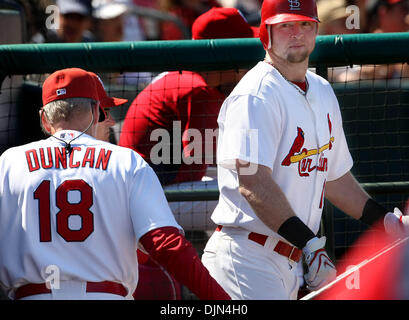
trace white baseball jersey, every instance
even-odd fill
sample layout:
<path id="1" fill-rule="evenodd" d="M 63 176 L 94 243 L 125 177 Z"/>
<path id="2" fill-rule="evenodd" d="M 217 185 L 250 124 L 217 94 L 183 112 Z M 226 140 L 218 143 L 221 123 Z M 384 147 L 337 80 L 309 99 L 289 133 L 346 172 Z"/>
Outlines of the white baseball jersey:
<path id="1" fill-rule="evenodd" d="M 217 151 L 218 171 L 218 180 L 220 192 L 219 202 L 211 218 L 217 225 L 232 226 L 239 226 L 250 231 L 282 238 L 263 223 L 255 214 L 246 200 L 239 194 L 237 173 L 235 169 L 235 158 L 266 166 L 272 169 L 272 177 L 282 190 L 296 214 L 314 233 L 318 232 L 323 207 L 325 183 L 339 178 L 351 169 L 353 162 L 346 143 L 339 106 L 331 86 L 326 80 L 308 70 L 306 77 L 309 87 L 305 96 L 293 84 L 289 82 L 272 66 L 265 62 L 260 62 L 244 76 L 223 104 L 218 118 L 219 134 Z"/>
<path id="2" fill-rule="evenodd" d="M 53 137 L 7 150 L 0 158 L 0 283 L 13 298 L 13 288 L 29 283 L 43 283 L 51 276 L 50 271 L 58 267 L 59 281 L 70 280 L 99 282 L 104 281 L 112 281 L 122 283 L 132 293 L 136 288 L 138 277 L 137 255 L 136 251 L 139 238 L 150 230 L 165 226 L 173 226 L 181 229 L 170 210 L 162 188 L 154 172 L 138 154 L 132 150 L 94 139 L 90 136 L 84 134 L 72 142 L 72 154 L 65 154 L 65 144 Z M 68 142 L 80 135 L 79 131 L 61 131 L 54 135 Z"/>

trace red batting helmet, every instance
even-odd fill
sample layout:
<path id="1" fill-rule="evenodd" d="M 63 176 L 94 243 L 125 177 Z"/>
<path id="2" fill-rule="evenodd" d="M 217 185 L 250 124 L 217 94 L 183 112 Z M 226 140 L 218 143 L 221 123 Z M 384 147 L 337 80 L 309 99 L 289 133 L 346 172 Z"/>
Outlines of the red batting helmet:
<path id="1" fill-rule="evenodd" d="M 319 23 L 316 2 L 315 0 L 264 0 L 261 9 L 261 23 L 259 33 L 259 37 L 265 49 L 269 48 L 271 45 L 267 29 L 267 25 L 271 25 L 285 22 L 304 21 L 311 21 Z"/>

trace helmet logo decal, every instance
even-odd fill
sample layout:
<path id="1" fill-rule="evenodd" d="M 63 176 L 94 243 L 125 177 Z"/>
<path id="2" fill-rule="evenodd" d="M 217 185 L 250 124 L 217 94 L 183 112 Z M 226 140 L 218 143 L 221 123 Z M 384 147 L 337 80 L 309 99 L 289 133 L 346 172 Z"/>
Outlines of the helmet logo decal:
<path id="1" fill-rule="evenodd" d="M 290 10 L 301 10 L 301 4 L 299 0 L 288 0 L 289 6 L 290 6 Z"/>

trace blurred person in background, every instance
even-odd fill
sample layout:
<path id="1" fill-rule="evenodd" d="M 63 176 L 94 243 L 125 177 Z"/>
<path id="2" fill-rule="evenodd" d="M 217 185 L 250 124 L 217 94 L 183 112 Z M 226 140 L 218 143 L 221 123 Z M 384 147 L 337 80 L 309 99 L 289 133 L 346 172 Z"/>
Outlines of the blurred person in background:
<path id="1" fill-rule="evenodd" d="M 408 234 L 393 235 L 379 231 L 383 229 L 382 221 L 380 221 L 361 234 L 361 235 L 345 253 L 337 266 L 344 276 L 336 282 L 330 287 L 314 298 L 316 300 L 409 300 L 409 279 L 407 272 L 409 265 L 409 241 Z M 409 201 L 406 204 L 401 206 L 404 218 L 409 214 Z M 343 274 L 350 270 L 353 266 L 355 271 Z"/>
<path id="2" fill-rule="evenodd" d="M 361 21 L 359 21 L 359 29 L 355 29 L 353 25 L 348 24 L 347 19 L 353 13 L 346 8 L 352 3 L 350 1 L 344 0 L 321 0 L 317 2 L 317 8 L 320 19 L 319 30 L 318 28 L 319 35 L 339 35 L 357 33 L 361 31 Z M 347 69 L 347 67 L 336 67 L 328 69 L 328 78 L 330 82 L 339 81 L 344 81 L 347 75 L 347 71 L 350 74 L 356 70 L 359 70 L 359 66 L 354 66 L 353 68 Z M 359 20 L 361 16 L 359 15 Z"/>
<path id="3" fill-rule="evenodd" d="M 98 40 L 103 42 L 126 41 L 141 41 L 145 40 L 144 30 L 139 23 L 138 17 L 129 13 L 129 10 L 132 4 L 131 0 L 92 0 L 93 11 L 93 15 L 95 19 L 95 32 Z"/>
<path id="4" fill-rule="evenodd" d="M 355 29 L 348 25 L 347 20 L 351 13 L 347 9 L 349 3 L 345 0 L 322 0 L 317 2 L 317 7 L 321 22 L 319 26 L 319 34 L 322 35 L 348 34 L 357 32 L 360 30 Z"/>
<path id="5" fill-rule="evenodd" d="M 243 15 L 251 26 L 258 26 L 260 23 L 260 15 L 261 5 L 264 0 L 218 0 L 222 7 L 229 7 L 238 9 Z"/>
<path id="6" fill-rule="evenodd" d="M 131 13 L 131 6 L 134 4 L 129 0 L 92 0 L 95 33 L 98 41 L 105 42 L 136 41 L 145 41 L 145 32 L 137 16 Z M 147 72 L 126 72 L 122 73 L 111 73 L 101 75 L 106 83 L 130 84 L 141 86 L 146 86 L 152 77 L 151 73 Z"/>
<path id="7" fill-rule="evenodd" d="M 367 0 L 366 7 L 366 22 L 365 31 L 371 33 L 407 32 L 408 28 L 409 0 Z M 370 80 L 381 80 L 390 79 L 409 78 L 409 69 L 407 64 L 397 63 L 398 64 L 378 65 L 370 65 L 356 66 L 348 70 L 337 78 L 337 81 L 343 82 L 347 81 Z"/>
<path id="8" fill-rule="evenodd" d="M 376 0 L 373 5 L 368 7 L 368 31 L 374 33 L 403 32 L 407 32 L 409 29 L 409 0 Z M 392 78 L 409 77 L 409 69 L 407 64 L 394 64 L 390 65 L 385 65 L 363 69 L 364 73 L 367 77 L 377 79 L 381 78 L 392 79 Z M 368 4 L 372 4 L 370 0 Z"/>
<path id="9" fill-rule="evenodd" d="M 144 280 L 139 281 L 136 289 L 132 295 L 135 300 L 165 299 L 176 300 L 181 300 L 182 292 L 180 284 L 171 276 L 167 270 L 146 254 L 139 250 L 137 250 L 138 264 L 138 270 L 139 278 Z M 97 90 L 101 109 L 100 118 L 96 128 L 96 133 L 95 138 L 104 141 L 110 142 L 110 128 L 116 123 L 110 114 L 110 110 L 112 107 L 119 106 L 127 102 L 129 100 L 108 96 L 105 90 L 103 82 L 99 76 L 92 72 L 88 72 L 92 77 L 95 83 Z"/>
<path id="10" fill-rule="evenodd" d="M 94 10 L 93 12 L 93 16 L 95 19 L 94 30 L 95 28 L 95 34 L 98 41 L 107 42 L 113 42 L 122 41 L 124 38 L 124 16 L 128 9 L 127 1 L 94 0 L 93 0 L 92 5 Z"/>
<path id="11" fill-rule="evenodd" d="M 189 30 L 191 28 L 196 18 L 210 9 L 214 7 L 221 7 L 220 3 L 216 0 L 157 0 L 158 9 L 165 12 L 173 14 L 181 20 L 186 26 Z M 165 21 L 161 23 L 160 30 L 160 40 L 177 40 L 184 39 L 183 33 L 180 29 L 176 24 L 172 22 Z"/>
<path id="12" fill-rule="evenodd" d="M 138 17 L 132 13 L 131 9 L 133 5 L 132 0 L 92 0 L 94 23 L 94 32 L 96 36 L 96 40 L 102 42 L 140 41 L 145 41 L 145 32 Z M 116 84 L 120 85 L 127 84 L 142 87 L 147 86 L 153 75 L 149 72 L 119 72 L 117 73 L 107 73 L 101 74 L 102 79 L 109 85 Z M 117 142 L 116 135 L 111 134 L 111 142 Z M 112 115 L 110 120 L 111 127 L 115 125 L 115 121 Z"/>
<path id="13" fill-rule="evenodd" d="M 58 8 L 58 16 L 59 24 L 56 29 L 50 28 L 46 28 L 43 32 L 39 32 L 32 37 L 32 42 L 37 43 L 59 43 L 61 42 L 66 43 L 87 42 L 91 42 L 95 40 L 94 35 L 89 31 L 92 25 L 92 11 L 91 0 L 57 0 L 55 4 Z"/>
<path id="14" fill-rule="evenodd" d="M 369 0 L 367 10 L 368 23 L 368 27 L 367 31 L 372 33 L 387 32 L 404 32 L 408 31 L 409 26 L 407 22 L 407 16 L 409 13 L 409 0 Z"/>

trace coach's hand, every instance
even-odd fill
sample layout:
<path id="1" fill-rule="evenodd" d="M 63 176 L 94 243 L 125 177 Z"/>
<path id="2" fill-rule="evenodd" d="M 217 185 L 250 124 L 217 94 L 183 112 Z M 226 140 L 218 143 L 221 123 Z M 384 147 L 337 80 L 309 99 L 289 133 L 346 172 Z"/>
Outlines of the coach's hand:
<path id="1" fill-rule="evenodd" d="M 387 213 L 385 216 L 384 221 L 384 225 L 386 232 L 393 236 L 401 237 L 405 237 L 409 236 L 409 216 L 403 215 L 401 211 L 397 208 L 395 208 L 393 213 L 391 212 Z"/>
<path id="2" fill-rule="evenodd" d="M 322 287 L 332 281 L 336 279 L 336 269 L 334 265 L 328 256 L 324 248 L 326 241 L 326 237 L 319 238 L 315 237 L 307 242 L 306 246 L 303 249 L 306 265 L 307 263 L 308 271 L 304 276 L 308 289 L 312 291 L 316 290 Z"/>

